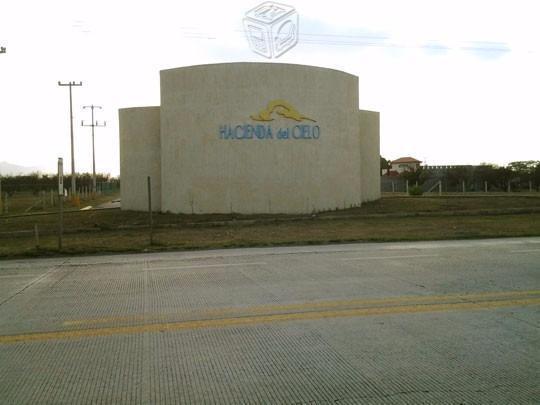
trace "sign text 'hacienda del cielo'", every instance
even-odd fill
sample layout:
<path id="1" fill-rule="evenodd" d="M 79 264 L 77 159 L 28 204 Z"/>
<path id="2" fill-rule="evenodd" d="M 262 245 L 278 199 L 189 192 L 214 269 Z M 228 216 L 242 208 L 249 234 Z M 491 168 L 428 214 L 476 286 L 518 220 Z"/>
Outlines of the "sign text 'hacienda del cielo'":
<path id="1" fill-rule="evenodd" d="M 247 123 L 232 125 L 219 125 L 219 138 L 225 140 L 291 140 L 316 140 L 320 138 L 321 133 L 319 125 L 313 124 L 306 124 L 305 122 L 317 123 L 315 120 L 302 114 L 288 102 L 281 99 L 277 99 L 269 102 L 266 108 L 255 114 L 250 116 L 251 120 L 255 121 L 260 123 L 247 124 Z M 281 117 L 297 122 L 298 124 L 287 127 L 276 127 L 267 123 L 275 120 L 275 114 Z"/>

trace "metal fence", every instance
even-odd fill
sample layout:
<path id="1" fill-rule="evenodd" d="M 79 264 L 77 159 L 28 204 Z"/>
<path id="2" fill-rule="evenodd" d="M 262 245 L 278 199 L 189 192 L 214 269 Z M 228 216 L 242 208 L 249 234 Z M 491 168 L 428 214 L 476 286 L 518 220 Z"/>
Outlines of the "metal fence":
<path id="1" fill-rule="evenodd" d="M 446 193 L 490 192 L 491 193 L 514 192 L 528 192 L 532 193 L 536 192 L 540 192 L 540 185 L 528 180 L 524 181 L 517 178 L 508 182 L 503 186 L 486 181 L 479 180 L 473 181 L 450 181 L 436 177 L 430 178 L 421 182 L 409 182 L 400 177 L 394 176 L 381 176 L 381 192 L 386 193 L 408 193 L 411 188 L 417 186 L 421 188 L 422 192 L 439 192 L 439 183 L 441 192 Z"/>

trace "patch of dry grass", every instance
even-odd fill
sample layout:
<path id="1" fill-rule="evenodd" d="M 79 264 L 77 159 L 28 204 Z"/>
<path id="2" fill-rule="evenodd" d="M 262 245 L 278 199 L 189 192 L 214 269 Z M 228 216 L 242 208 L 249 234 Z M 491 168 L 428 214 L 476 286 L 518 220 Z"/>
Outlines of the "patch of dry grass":
<path id="1" fill-rule="evenodd" d="M 29 213 L 39 213 L 56 212 L 58 209 L 57 195 L 53 196 L 53 200 L 51 204 L 51 197 L 50 192 L 41 193 L 21 192 L 17 192 L 8 197 L 8 212 L 6 215 L 0 208 L 0 217 Z M 69 200 L 65 200 L 64 207 L 67 210 L 74 210 L 88 206 L 95 206 L 119 197 L 116 195 L 100 195 L 90 196 L 83 198 L 79 198 L 78 204 Z M 2 204 L 4 201 L 4 196 L 2 196 Z"/>
<path id="2" fill-rule="evenodd" d="M 368 214 L 394 213 L 400 209 L 406 212 L 425 212 L 419 206 L 426 203 L 420 199 L 402 199 L 401 205 L 395 206 L 395 202 L 384 199 L 377 203 L 367 204 L 364 211 L 353 213 L 349 210 L 347 218 L 333 217 L 329 219 L 323 216 L 286 219 L 286 216 L 278 216 L 282 221 L 269 221 L 267 216 L 240 216 L 245 220 L 251 217 L 252 221 L 218 222 L 234 218 L 230 216 L 155 215 L 157 227 L 154 231 L 154 245 L 150 246 L 148 228 L 135 226 L 147 224 L 147 213 L 112 211 L 83 212 L 66 215 L 64 242 L 62 254 L 79 254 L 220 248 L 234 247 L 315 244 L 361 241 L 401 241 L 530 236 L 540 236 L 540 212 L 527 212 L 516 215 L 509 214 L 493 215 L 442 215 L 450 202 L 440 201 L 431 204 L 431 216 L 373 217 Z M 56 231 L 57 227 L 56 216 L 35 217 L 5 218 L 0 221 L 2 229 L 20 230 L 33 228 L 32 222 L 39 218 L 42 234 L 40 238 L 40 248 L 36 249 L 32 234 L 18 237 L 0 237 L 0 257 L 58 255 Z M 540 199 L 536 199 L 536 205 L 508 200 L 506 206 L 497 208 L 534 208 L 539 206 Z M 464 214 L 470 206 L 462 202 L 452 202 L 461 206 Z M 485 209 L 486 205 L 475 202 L 475 207 Z"/>

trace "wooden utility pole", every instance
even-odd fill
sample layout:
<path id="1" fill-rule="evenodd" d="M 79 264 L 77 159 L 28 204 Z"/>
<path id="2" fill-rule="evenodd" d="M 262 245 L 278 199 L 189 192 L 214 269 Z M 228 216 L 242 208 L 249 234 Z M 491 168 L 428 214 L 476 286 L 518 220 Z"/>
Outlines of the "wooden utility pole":
<path id="1" fill-rule="evenodd" d="M 72 86 L 82 86 L 82 82 L 77 83 L 75 82 L 62 83 L 58 81 L 58 86 L 69 86 L 69 103 L 70 123 L 71 145 L 71 192 L 72 196 L 76 196 L 76 176 L 75 172 L 74 151 L 74 147 L 73 124 L 72 99 Z"/>
<path id="2" fill-rule="evenodd" d="M 98 121 L 94 121 L 94 108 L 102 109 L 101 106 L 90 105 L 88 106 L 83 106 L 83 109 L 91 108 L 91 124 L 84 124 L 84 121 L 81 121 L 81 126 L 92 127 L 92 153 L 93 171 L 92 192 L 95 196 L 96 192 L 96 180 L 95 159 L 95 155 L 94 132 L 94 127 L 106 127 L 106 121 L 100 124 Z"/>

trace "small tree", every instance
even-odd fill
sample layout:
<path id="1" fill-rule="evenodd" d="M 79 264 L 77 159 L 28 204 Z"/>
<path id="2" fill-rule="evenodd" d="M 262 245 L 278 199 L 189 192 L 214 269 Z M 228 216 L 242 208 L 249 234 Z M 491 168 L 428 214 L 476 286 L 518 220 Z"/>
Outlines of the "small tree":
<path id="1" fill-rule="evenodd" d="M 533 172 L 532 179 L 536 185 L 538 187 L 540 184 L 540 161 L 536 166 Z"/>
<path id="2" fill-rule="evenodd" d="M 508 186 L 515 174 L 512 170 L 507 167 L 501 167 L 496 170 L 496 176 L 497 180 L 496 183 L 498 187 L 502 190 L 506 190 Z"/>
<path id="3" fill-rule="evenodd" d="M 381 177 L 383 174 L 383 170 L 387 170 L 387 172 L 390 170 L 391 166 L 391 161 L 388 160 L 381 156 L 380 157 L 380 173 Z"/>
<path id="4" fill-rule="evenodd" d="M 423 184 L 427 177 L 424 174 L 425 171 L 421 167 L 416 170 L 405 171 L 400 174 L 400 177 L 404 180 L 408 181 L 410 185 L 414 184 L 418 181 L 418 184 Z"/>
<path id="5" fill-rule="evenodd" d="M 528 160 L 530 161 L 518 161 L 509 163 L 508 167 L 514 174 L 512 181 L 519 185 L 520 188 L 526 187 L 527 189 L 529 181 L 534 181 L 536 169 L 540 165 L 540 161 Z"/>

